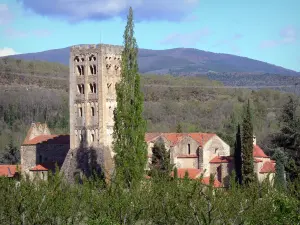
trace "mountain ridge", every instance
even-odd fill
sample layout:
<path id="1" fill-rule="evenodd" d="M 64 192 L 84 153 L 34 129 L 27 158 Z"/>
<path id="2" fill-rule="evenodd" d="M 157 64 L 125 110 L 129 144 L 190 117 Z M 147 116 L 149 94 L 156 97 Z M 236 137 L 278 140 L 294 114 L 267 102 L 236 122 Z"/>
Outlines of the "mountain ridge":
<path id="1" fill-rule="evenodd" d="M 254 59 L 246 57 L 223 53 L 217 53 L 191 48 L 173 48 L 171 49 L 159 50 L 143 49 L 139 49 L 139 53 L 138 57 L 140 72 L 145 73 L 164 74 L 168 73 L 174 75 L 185 75 L 192 76 L 201 74 L 214 73 L 218 74 L 223 73 L 260 74 L 268 73 L 269 74 L 279 74 L 284 75 L 299 76 L 300 72 L 299 72 L 279 66 Z M 64 48 L 52 49 L 40 52 L 20 54 L 11 56 L 9 56 L 17 59 L 30 60 L 36 60 L 60 63 L 65 65 L 69 64 L 70 47 L 66 47 Z"/>

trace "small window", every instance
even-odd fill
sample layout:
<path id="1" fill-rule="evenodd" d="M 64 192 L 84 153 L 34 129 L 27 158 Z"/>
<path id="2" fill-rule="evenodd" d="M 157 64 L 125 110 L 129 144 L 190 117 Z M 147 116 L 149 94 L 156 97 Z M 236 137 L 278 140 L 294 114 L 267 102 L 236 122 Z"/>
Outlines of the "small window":
<path id="1" fill-rule="evenodd" d="M 95 108 L 93 107 L 91 107 L 91 112 L 92 116 L 95 116 Z"/>
<path id="2" fill-rule="evenodd" d="M 83 113 L 82 107 L 79 107 L 79 117 L 82 117 Z"/>
<path id="3" fill-rule="evenodd" d="M 191 154 L 190 145 L 189 143 L 188 145 L 188 155 L 190 155 Z"/>
<path id="4" fill-rule="evenodd" d="M 82 93 L 82 88 L 81 84 L 78 84 L 77 86 L 79 94 L 80 93 Z"/>
<path id="5" fill-rule="evenodd" d="M 95 135 L 93 134 L 91 134 L 91 141 L 94 142 L 95 140 Z"/>
<path id="6" fill-rule="evenodd" d="M 94 90 L 94 93 L 96 93 L 96 83 L 94 83 L 93 85 L 94 89 L 93 87 Z"/>
<path id="7" fill-rule="evenodd" d="M 79 62 L 79 57 L 77 55 L 74 59 L 75 62 Z"/>
<path id="8" fill-rule="evenodd" d="M 80 133 L 79 138 L 80 142 L 84 141 L 83 140 L 83 135 L 81 134 Z"/>

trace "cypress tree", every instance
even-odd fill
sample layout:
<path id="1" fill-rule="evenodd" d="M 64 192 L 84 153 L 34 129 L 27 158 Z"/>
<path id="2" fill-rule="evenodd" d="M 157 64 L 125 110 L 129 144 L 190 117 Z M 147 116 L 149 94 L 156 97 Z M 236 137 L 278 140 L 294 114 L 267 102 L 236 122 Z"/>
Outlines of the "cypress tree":
<path id="1" fill-rule="evenodd" d="M 276 164 L 275 169 L 276 169 L 275 173 L 274 186 L 279 190 L 284 190 L 286 189 L 285 172 L 284 166 L 285 164 L 285 156 L 283 152 L 281 150 L 277 149 L 275 152 L 274 157 L 276 160 Z"/>
<path id="2" fill-rule="evenodd" d="M 164 175 L 169 176 L 170 173 L 172 169 L 172 166 L 170 162 L 170 154 L 169 152 L 162 141 L 160 141 L 155 143 L 152 149 L 152 160 L 151 169 L 153 172 L 163 176 Z"/>
<path id="3" fill-rule="evenodd" d="M 114 140 L 113 145 L 115 154 L 116 176 L 118 181 L 123 183 L 126 188 L 130 188 L 142 178 L 147 158 L 147 147 L 144 139 L 146 128 L 146 121 L 142 118 L 143 106 L 143 96 L 140 89 L 140 76 L 138 72 L 138 64 L 137 60 L 138 48 L 136 40 L 134 36 L 134 28 L 133 11 L 130 6 L 127 23 L 123 37 L 124 39 L 124 48 L 122 53 L 121 76 L 121 81 L 116 85 L 117 105 L 114 111 L 114 131 L 113 136 Z"/>
<path id="4" fill-rule="evenodd" d="M 236 179 L 239 184 L 242 184 L 242 152 L 241 139 L 240 126 L 238 123 L 238 127 L 236 135 L 235 148 L 234 154 L 235 166 Z"/>
<path id="5" fill-rule="evenodd" d="M 252 182 L 253 182 L 255 177 L 254 173 L 253 156 L 253 126 L 251 116 L 250 102 L 248 99 L 248 103 L 247 105 L 242 127 L 243 128 L 242 139 L 242 160 L 243 164 L 242 167 L 242 171 L 243 183 L 247 185 Z"/>

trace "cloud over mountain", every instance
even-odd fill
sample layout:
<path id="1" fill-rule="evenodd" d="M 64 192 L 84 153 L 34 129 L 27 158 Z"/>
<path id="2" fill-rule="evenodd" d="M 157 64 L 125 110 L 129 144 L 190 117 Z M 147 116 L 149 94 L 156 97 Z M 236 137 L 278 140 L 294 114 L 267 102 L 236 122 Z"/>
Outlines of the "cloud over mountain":
<path id="1" fill-rule="evenodd" d="M 24 8 L 28 9 L 40 15 L 51 17 L 62 18 L 70 22 L 79 22 L 83 20 L 104 20 L 116 17 L 126 18 L 127 13 L 130 6 L 133 8 L 136 21 L 159 20 L 178 21 L 183 19 L 198 5 L 200 0 L 53 0 L 49 1 L 35 0 L 19 0 Z"/>

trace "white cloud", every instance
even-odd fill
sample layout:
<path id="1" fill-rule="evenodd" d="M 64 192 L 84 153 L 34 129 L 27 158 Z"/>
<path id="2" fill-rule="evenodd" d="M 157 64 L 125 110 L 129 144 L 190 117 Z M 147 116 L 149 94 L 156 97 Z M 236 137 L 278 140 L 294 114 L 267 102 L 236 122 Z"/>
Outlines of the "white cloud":
<path id="1" fill-rule="evenodd" d="M 9 10 L 7 5 L 5 4 L 0 4 L 0 25 L 3 25 L 8 23 L 12 18 L 12 16 Z"/>
<path id="2" fill-rule="evenodd" d="M 292 44 L 296 42 L 297 42 L 297 30 L 296 28 L 291 26 L 287 26 L 287 27 L 282 28 L 279 32 L 280 39 L 276 40 L 265 40 L 260 43 L 260 47 L 263 48 L 272 48 L 285 44 Z"/>
<path id="3" fill-rule="evenodd" d="M 14 49 L 6 47 L 2 48 L 0 48 L 0 57 L 5 56 L 13 55 L 17 54 L 21 54 L 17 52 L 14 50 Z"/>

